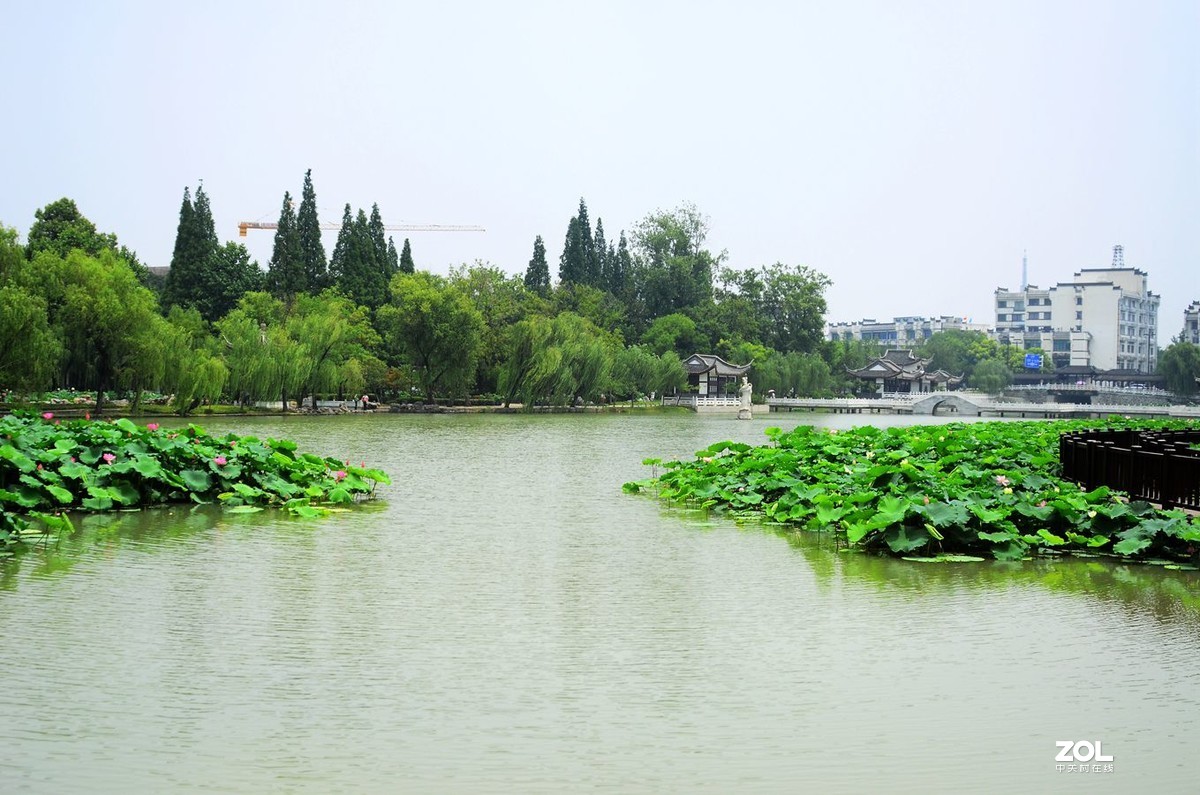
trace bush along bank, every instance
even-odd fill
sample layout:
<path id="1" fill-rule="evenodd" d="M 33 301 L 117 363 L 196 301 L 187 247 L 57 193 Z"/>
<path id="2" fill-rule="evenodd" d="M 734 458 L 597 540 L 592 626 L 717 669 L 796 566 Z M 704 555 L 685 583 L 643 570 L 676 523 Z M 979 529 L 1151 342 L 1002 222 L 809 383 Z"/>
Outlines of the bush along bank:
<path id="1" fill-rule="evenodd" d="M 1090 492 L 1060 477 L 1058 438 L 1063 431 L 1097 427 L 1196 428 L 1195 422 L 1115 420 L 1110 421 L 1000 422 L 881 428 L 866 426 L 842 431 L 800 426 L 789 432 L 768 427 L 769 445 L 755 446 L 724 441 L 699 451 L 693 461 L 645 460 L 658 476 L 624 485 L 626 492 L 655 491 L 659 497 L 674 504 L 740 514 L 753 514 L 804 530 L 836 532 L 853 549 L 924 559 L 987 556 L 1006 561 L 1038 554 L 1110 554 L 1128 558 L 1153 559 L 1180 568 L 1192 568 L 1200 548 L 1200 518 L 1178 510 L 1165 511 L 1103 486 Z"/>
<path id="2" fill-rule="evenodd" d="M 376 485 L 391 483 L 385 472 L 297 451 L 295 442 L 234 435 L 214 438 L 195 424 L 165 432 L 152 422 L 143 427 L 123 418 L 110 422 L 86 420 L 56 420 L 50 411 L 38 417 L 7 416 L 0 419 L 0 556 L 22 549 L 23 542 L 47 533 L 69 532 L 72 528 L 67 512 L 138 508 L 176 503 L 221 503 L 233 512 L 248 513 L 276 506 L 302 517 L 321 516 L 342 505 L 373 496 Z"/>

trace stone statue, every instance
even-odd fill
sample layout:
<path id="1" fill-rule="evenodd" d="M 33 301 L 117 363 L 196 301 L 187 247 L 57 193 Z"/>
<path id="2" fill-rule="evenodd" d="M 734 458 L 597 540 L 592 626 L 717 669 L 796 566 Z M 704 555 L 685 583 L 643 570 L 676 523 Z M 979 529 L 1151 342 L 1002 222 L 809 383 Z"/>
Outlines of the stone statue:
<path id="1" fill-rule="evenodd" d="M 740 403 L 741 408 L 749 409 L 751 406 L 751 398 L 753 385 L 748 380 L 748 376 L 743 376 L 741 386 L 739 387 Z"/>
<path id="2" fill-rule="evenodd" d="M 739 388 L 739 394 L 740 398 L 738 416 L 739 419 L 752 419 L 751 407 L 752 385 L 747 376 L 743 376 L 741 385 Z"/>

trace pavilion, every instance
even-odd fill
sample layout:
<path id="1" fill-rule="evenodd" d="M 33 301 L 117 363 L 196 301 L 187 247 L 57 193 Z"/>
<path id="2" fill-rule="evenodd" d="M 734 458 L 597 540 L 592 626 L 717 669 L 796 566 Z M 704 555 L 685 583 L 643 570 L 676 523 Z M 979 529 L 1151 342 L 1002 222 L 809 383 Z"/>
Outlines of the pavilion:
<path id="1" fill-rule="evenodd" d="M 876 383 L 878 394 L 891 393 L 921 393 L 946 390 L 960 384 L 964 378 L 939 369 L 927 370 L 933 359 L 914 356 L 910 350 L 905 349 L 899 350 L 891 349 L 862 368 L 855 369 L 847 368 L 847 373 L 853 377 Z"/>

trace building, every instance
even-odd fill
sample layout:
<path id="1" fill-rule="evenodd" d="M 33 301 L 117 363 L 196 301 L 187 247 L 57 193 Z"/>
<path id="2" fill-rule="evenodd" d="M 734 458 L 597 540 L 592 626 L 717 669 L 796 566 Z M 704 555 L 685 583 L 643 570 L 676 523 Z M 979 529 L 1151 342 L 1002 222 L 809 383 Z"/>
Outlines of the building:
<path id="1" fill-rule="evenodd" d="M 985 324 L 976 324 L 963 317 L 955 316 L 944 316 L 929 318 L 918 316 L 902 316 L 886 322 L 881 322 L 874 319 L 864 319 L 860 321 L 832 323 L 826 325 L 826 339 L 833 341 L 862 341 L 873 342 L 888 348 L 909 348 L 921 345 L 935 333 L 951 329 L 987 332 L 990 328 Z"/>
<path id="2" fill-rule="evenodd" d="M 887 393 L 922 393 L 942 390 L 959 385 L 962 381 L 962 376 L 955 376 L 943 370 L 927 371 L 932 359 L 917 357 L 908 349 L 889 349 L 881 356 L 859 369 L 847 369 L 847 374 L 875 385 L 877 393 L 881 396 Z"/>
<path id="3" fill-rule="evenodd" d="M 1043 289 L 1030 284 L 1015 292 L 1001 287 L 995 291 L 995 337 L 1003 345 L 1018 345 L 1024 349 L 1040 348 L 1051 355 L 1056 367 L 1090 367 L 1099 370 L 1121 370 L 1148 374 L 1154 372 L 1157 362 L 1157 322 L 1160 296 L 1149 292 L 1147 272 L 1125 267 L 1122 246 L 1114 246 L 1113 265 L 1108 268 L 1086 268 L 1074 274 L 1074 280 Z"/>
<path id="4" fill-rule="evenodd" d="M 1181 336 L 1182 341 L 1200 345 L 1200 301 L 1193 301 L 1184 312 L 1184 324 Z"/>

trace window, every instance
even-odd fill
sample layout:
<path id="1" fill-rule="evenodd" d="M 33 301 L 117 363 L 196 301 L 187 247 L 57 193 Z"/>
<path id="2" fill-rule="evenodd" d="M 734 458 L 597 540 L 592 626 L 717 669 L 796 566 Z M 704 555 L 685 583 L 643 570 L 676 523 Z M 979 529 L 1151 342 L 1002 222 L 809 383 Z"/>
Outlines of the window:
<path id="1" fill-rule="evenodd" d="M 1075 315 L 1075 319 L 1077 320 L 1081 320 L 1082 318 L 1082 312 L 1080 311 L 1076 311 Z"/>
<path id="2" fill-rule="evenodd" d="M 1075 303 L 1077 306 L 1081 306 L 1083 302 L 1082 297 L 1077 295 L 1075 298 Z"/>
<path id="3" fill-rule="evenodd" d="M 1001 300 L 997 301 L 997 307 L 1000 308 L 1006 308 L 1007 306 L 1007 301 L 1005 300 Z"/>
<path id="4" fill-rule="evenodd" d="M 1008 314 L 999 314 L 997 317 L 997 321 L 1000 322 L 1007 322 L 1008 318 Z"/>

